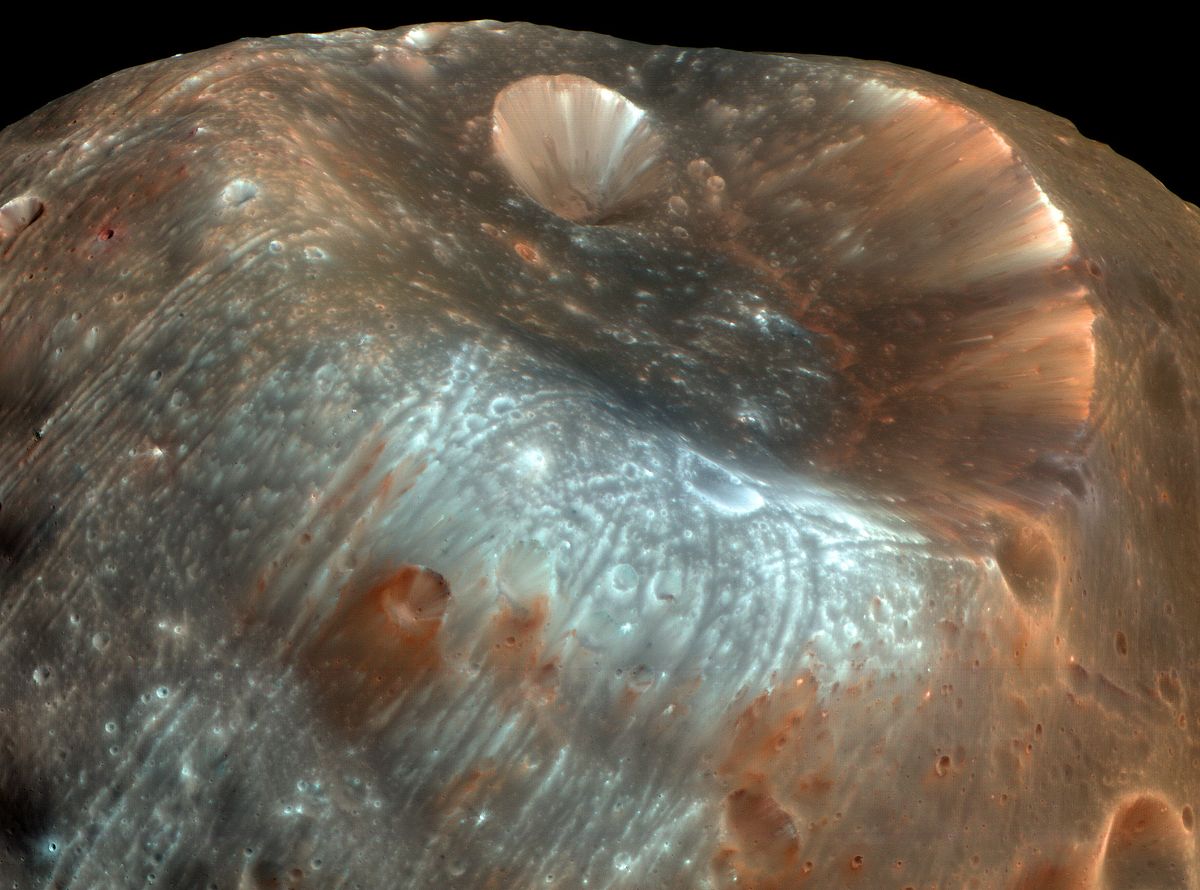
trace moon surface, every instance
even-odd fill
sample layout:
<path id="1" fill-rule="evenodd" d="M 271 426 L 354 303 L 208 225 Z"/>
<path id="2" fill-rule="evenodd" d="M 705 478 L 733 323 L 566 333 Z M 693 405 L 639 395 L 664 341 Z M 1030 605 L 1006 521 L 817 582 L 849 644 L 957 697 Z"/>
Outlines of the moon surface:
<path id="1" fill-rule="evenodd" d="M 1142 170 L 1050 114 L 932 74 L 870 61 L 638 45 L 595 34 L 487 21 L 246 40 L 112 74 L 0 131 L 0 879 L 7 888 L 339 888 L 975 888 L 979 890 L 1193 890 L 1199 883 L 1194 810 L 1200 800 L 1197 395 L 1200 371 L 1200 214 Z"/>

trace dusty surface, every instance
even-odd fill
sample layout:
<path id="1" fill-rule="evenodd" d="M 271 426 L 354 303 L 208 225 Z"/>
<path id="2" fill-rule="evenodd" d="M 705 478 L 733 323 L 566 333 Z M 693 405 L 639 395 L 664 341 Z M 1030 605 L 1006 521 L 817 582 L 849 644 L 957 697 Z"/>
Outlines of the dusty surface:
<path id="1" fill-rule="evenodd" d="M 933 76 L 871 62 L 652 47 L 527 25 L 470 24 L 247 41 L 118 73 L 55 103 L 0 133 L 0 877 L 11 887 L 175 887 L 1020 888 L 1024 890 L 1191 888 L 1198 882 L 1193 809 L 1199 796 L 1196 399 L 1200 370 L 1200 219 L 1147 174 L 1048 114 Z"/>

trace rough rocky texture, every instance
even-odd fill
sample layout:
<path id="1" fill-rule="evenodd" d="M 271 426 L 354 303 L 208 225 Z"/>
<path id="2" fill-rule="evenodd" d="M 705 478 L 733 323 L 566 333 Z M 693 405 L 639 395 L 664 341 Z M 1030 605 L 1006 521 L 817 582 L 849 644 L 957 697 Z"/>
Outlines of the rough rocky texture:
<path id="1" fill-rule="evenodd" d="M 1042 111 L 918 71 L 848 60 L 649 47 L 529 25 L 471 24 L 250 40 L 121 72 L 60 100 L 0 133 L 0 877 L 11 887 L 175 887 L 1020 888 L 1024 890 L 1193 888 L 1198 882 L 1193 808 L 1199 796 L 1196 399 L 1200 370 L 1200 219 L 1145 172 Z"/>

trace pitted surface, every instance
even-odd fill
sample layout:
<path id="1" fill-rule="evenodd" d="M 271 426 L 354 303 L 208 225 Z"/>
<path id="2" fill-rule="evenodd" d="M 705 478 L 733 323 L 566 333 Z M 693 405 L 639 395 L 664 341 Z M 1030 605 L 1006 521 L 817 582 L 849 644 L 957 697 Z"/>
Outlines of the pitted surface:
<path id="1" fill-rule="evenodd" d="M 1193 887 L 1197 617 L 1194 599 L 1197 226 L 1194 209 L 1059 119 L 937 77 L 875 63 L 655 47 L 526 25 L 475 23 L 246 41 L 118 73 L 51 105 L 0 134 L 0 642 L 8 668 L 0 681 L 0 873 L 12 886 L 627 887 Z"/>

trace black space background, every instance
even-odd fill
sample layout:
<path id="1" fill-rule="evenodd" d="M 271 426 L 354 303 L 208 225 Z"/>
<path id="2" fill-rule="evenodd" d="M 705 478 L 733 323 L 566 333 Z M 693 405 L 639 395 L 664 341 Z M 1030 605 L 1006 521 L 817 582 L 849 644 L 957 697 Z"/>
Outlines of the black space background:
<path id="1" fill-rule="evenodd" d="M 573 29 L 597 31 L 645 43 L 834 55 L 884 60 L 936 72 L 1042 107 L 1073 121 L 1085 136 L 1104 142 L 1144 167 L 1180 196 L 1200 204 L 1200 153 L 1197 149 L 1200 40 L 1185 22 L 1183 12 L 1156 14 L 1152 7 L 1135 3 L 1118 3 L 1119 13 L 1104 15 L 1097 4 L 1053 13 L 1054 3 L 1025 7 L 961 2 L 952 12 L 936 12 L 926 5 L 905 4 L 881 13 L 853 2 L 822 8 L 810 2 L 768 5 L 751 3 L 687 4 L 566 2 L 555 6 L 498 3 L 374 4 L 335 1 L 306 14 L 291 7 L 248 0 L 241 4 L 158 4 L 151 18 L 115 3 L 95 4 L 79 12 L 47 2 L 39 8 L 24 3 L 25 26 L 5 34 L 4 75 L 0 80 L 0 127 L 9 124 L 55 98 L 122 68 L 251 36 L 330 31 L 359 25 L 380 29 L 421 22 L 475 19 L 524 20 Z"/>

